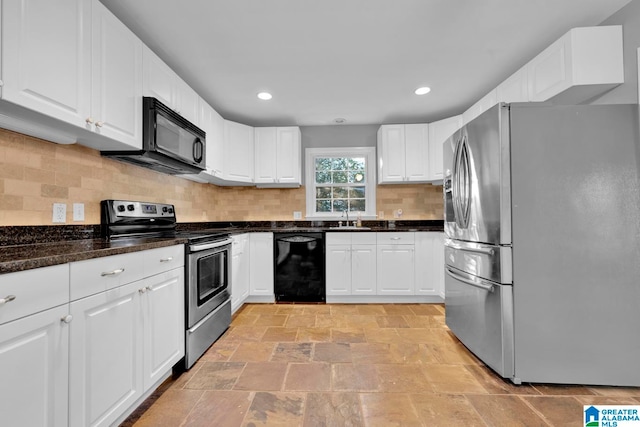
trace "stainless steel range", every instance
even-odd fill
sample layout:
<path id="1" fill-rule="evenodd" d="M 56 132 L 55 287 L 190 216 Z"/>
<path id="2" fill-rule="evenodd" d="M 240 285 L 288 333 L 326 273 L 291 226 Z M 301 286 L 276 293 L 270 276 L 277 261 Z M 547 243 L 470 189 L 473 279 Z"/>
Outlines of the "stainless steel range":
<path id="1" fill-rule="evenodd" d="M 231 319 L 231 305 L 229 292 L 231 280 L 231 271 L 230 266 L 232 241 L 228 233 L 217 230 L 206 230 L 182 232 L 176 231 L 176 217 L 174 205 L 168 204 L 115 200 L 103 200 L 101 204 L 101 226 L 103 236 L 109 239 L 181 237 L 187 239 L 185 254 L 185 315 L 186 333 L 185 366 L 188 370 L 199 358 L 225 331 L 229 327 Z"/>

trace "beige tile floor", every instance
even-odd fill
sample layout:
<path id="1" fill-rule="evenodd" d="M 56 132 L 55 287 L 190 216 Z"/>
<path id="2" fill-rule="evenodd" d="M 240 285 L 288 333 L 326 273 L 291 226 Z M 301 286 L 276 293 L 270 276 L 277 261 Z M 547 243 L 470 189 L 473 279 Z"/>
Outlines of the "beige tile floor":
<path id="1" fill-rule="evenodd" d="M 640 404 L 640 388 L 533 385 L 516 386 L 494 374 L 469 352 L 446 327 L 444 320 L 444 306 L 423 304 L 299 305 L 248 304 L 235 316 L 229 329 L 188 372 L 167 382 L 125 422 L 122 426 L 368 426 L 583 426 L 582 413 L 584 404 Z"/>

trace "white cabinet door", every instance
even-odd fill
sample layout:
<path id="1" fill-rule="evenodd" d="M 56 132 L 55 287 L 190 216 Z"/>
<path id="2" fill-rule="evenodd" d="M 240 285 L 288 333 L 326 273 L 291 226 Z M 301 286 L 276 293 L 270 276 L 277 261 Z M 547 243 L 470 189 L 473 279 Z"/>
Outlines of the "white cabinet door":
<path id="1" fill-rule="evenodd" d="M 0 364 L 3 368 L 2 377 L 0 381 L 0 424 L 8 426 L 68 426 L 69 346 L 69 324 L 60 320 L 69 314 L 69 305 L 60 306 L 7 323 L 0 326 Z"/>
<path id="2" fill-rule="evenodd" d="M 405 180 L 409 182 L 424 182 L 429 180 L 429 124 L 405 124 Z"/>
<path id="3" fill-rule="evenodd" d="M 202 128 L 206 133 L 206 167 L 209 173 L 215 177 L 222 178 L 223 173 L 224 155 L 224 119 L 208 104 L 204 100 L 200 99 L 200 121 Z"/>
<path id="4" fill-rule="evenodd" d="M 177 95 L 176 82 L 178 77 L 173 70 L 152 51 L 145 45 L 143 48 L 143 92 L 144 96 L 154 97 L 164 104 L 173 109 L 177 109 Z"/>
<path id="5" fill-rule="evenodd" d="M 415 291 L 417 295 L 422 295 L 439 296 L 441 289 L 441 279 L 438 275 L 437 267 L 443 268 L 443 264 L 439 265 L 440 260 L 444 263 L 443 255 L 439 257 L 438 247 L 438 243 L 444 244 L 439 233 L 433 232 L 415 232 Z M 441 252 L 443 253 L 445 247 L 441 246 Z"/>
<path id="6" fill-rule="evenodd" d="M 414 295 L 414 245 L 378 245 L 377 262 L 377 295 Z"/>
<path id="7" fill-rule="evenodd" d="M 276 153 L 277 165 L 277 172 L 276 179 L 278 184 L 301 185 L 301 135 L 299 127 L 276 127 L 277 137 Z"/>
<path id="8" fill-rule="evenodd" d="M 225 120 L 224 125 L 225 144 L 224 145 L 224 179 L 231 182 L 248 183 L 252 183 L 254 178 L 254 130 L 252 127 L 242 124 Z"/>
<path id="9" fill-rule="evenodd" d="M 88 129 L 121 142 L 132 148 L 142 149 L 142 42 L 123 24 L 98 1 L 93 3 L 92 44 L 92 67 L 91 108 L 90 121 L 85 125 Z"/>
<path id="10" fill-rule="evenodd" d="M 278 166 L 277 135 L 277 131 L 275 127 L 257 127 L 255 130 L 255 184 L 269 184 L 277 182 Z"/>
<path id="11" fill-rule="evenodd" d="M 271 187 L 284 187 L 299 186 L 301 182 L 301 135 L 298 127 L 260 127 L 255 129 L 255 171 L 254 182 L 259 185 Z"/>
<path id="12" fill-rule="evenodd" d="M 351 295 L 352 288 L 351 285 L 352 272 L 351 253 L 351 245 L 327 245 L 325 249 L 326 255 L 326 269 L 325 273 L 326 281 L 326 295 Z"/>
<path id="13" fill-rule="evenodd" d="M 143 369 L 144 377 L 144 389 L 150 388 L 184 356 L 185 348 L 184 277 L 184 268 L 177 268 L 145 279 L 144 283 L 146 291 L 141 299 L 144 313 L 144 365 Z"/>
<path id="14" fill-rule="evenodd" d="M 3 82 L 2 97 L 6 100 L 74 125 L 83 127 L 90 108 L 91 39 L 90 35 L 91 17 L 91 2 L 83 0 L 61 0 L 57 1 L 37 0 L 4 0 L 2 4 L 2 76 Z"/>
<path id="15" fill-rule="evenodd" d="M 376 261 L 377 257 L 376 250 L 376 245 L 352 245 L 351 250 L 351 295 L 375 295 L 377 291 L 377 280 Z"/>
<path id="16" fill-rule="evenodd" d="M 378 135 L 378 154 L 379 160 L 378 177 L 379 183 L 384 183 L 403 182 L 405 177 L 405 126 L 401 124 L 397 125 L 383 125 L 379 128 Z"/>
<path id="17" fill-rule="evenodd" d="M 250 252 L 249 256 L 250 264 L 250 277 L 249 295 L 256 296 L 265 296 L 274 297 L 274 254 L 273 256 L 274 244 L 273 233 L 250 233 Z"/>
<path id="18" fill-rule="evenodd" d="M 232 313 L 242 306 L 249 294 L 250 268 L 250 254 L 248 246 L 249 234 L 242 234 L 240 235 L 232 236 L 232 255 L 231 266 L 232 270 L 231 275 L 231 297 Z"/>
<path id="19" fill-rule="evenodd" d="M 143 281 L 138 281 L 92 296 L 72 302 L 70 311 L 73 317 L 70 330 L 70 384 L 69 403 L 70 425 L 80 427 L 110 425 L 143 394 L 142 354 L 143 348 L 143 314 L 140 301 L 144 286 Z"/>
<path id="20" fill-rule="evenodd" d="M 192 89 L 189 85 L 176 75 L 175 85 L 176 83 L 176 112 L 196 126 L 201 127 L 199 109 L 199 96 L 196 91 Z"/>
<path id="21" fill-rule="evenodd" d="M 433 181 L 443 180 L 443 144 L 452 134 L 462 127 L 462 116 L 459 115 L 428 124 L 429 126 L 429 179 Z"/>
<path id="22" fill-rule="evenodd" d="M 578 103 L 587 99 L 602 91 L 624 82 L 623 39 L 621 26 L 575 27 L 551 45 L 527 64 L 530 101 L 546 101 L 552 99 L 557 102 L 568 103 Z"/>

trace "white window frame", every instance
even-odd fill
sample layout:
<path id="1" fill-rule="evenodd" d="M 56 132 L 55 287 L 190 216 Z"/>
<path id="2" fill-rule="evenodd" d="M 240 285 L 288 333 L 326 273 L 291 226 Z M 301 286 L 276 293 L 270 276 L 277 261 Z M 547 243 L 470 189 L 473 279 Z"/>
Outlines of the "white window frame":
<path id="1" fill-rule="evenodd" d="M 366 210 L 360 213 L 361 219 L 376 219 L 376 154 L 375 147 L 326 147 L 321 148 L 309 148 L 305 149 L 305 176 L 306 198 L 306 218 L 317 220 L 339 220 L 342 216 L 342 212 L 330 212 L 316 213 L 315 159 L 318 157 L 365 157 L 366 165 Z M 349 220 L 356 220 L 358 212 L 350 212 Z"/>

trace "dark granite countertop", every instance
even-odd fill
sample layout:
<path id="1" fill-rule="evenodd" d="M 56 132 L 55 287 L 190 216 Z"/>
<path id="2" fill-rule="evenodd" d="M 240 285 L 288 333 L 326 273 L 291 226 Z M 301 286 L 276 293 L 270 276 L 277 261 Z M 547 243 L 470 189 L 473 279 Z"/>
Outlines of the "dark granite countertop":
<path id="1" fill-rule="evenodd" d="M 186 243 L 186 239 L 174 238 L 156 238 L 148 239 L 140 238 L 114 241 L 109 241 L 105 239 L 88 239 L 5 246 L 0 247 L 0 274 L 20 271 L 89 259 L 138 251 Z"/>
<path id="2" fill-rule="evenodd" d="M 101 238 L 99 225 L 69 225 L 65 226 L 18 226 L 0 227 L 0 274 L 14 272 L 96 258 L 186 243 L 185 238 L 136 238 L 111 241 Z M 443 220 L 411 221 L 402 221 L 363 221 L 363 225 L 370 230 L 339 229 L 337 221 L 287 221 L 179 223 L 176 229 L 183 231 L 218 230 L 235 234 L 253 232 L 271 232 L 278 233 L 301 232 L 364 232 L 443 231 Z"/>

